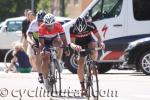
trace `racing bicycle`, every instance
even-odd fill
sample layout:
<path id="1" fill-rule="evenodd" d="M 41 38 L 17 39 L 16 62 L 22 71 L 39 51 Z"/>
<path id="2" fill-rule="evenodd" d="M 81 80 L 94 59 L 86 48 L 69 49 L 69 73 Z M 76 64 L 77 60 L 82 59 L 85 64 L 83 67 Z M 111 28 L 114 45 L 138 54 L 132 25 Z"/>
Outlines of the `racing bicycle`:
<path id="1" fill-rule="evenodd" d="M 56 49 L 58 48 L 62 48 L 60 47 L 55 47 L 51 46 L 47 49 L 45 50 L 49 52 L 50 52 L 50 59 L 48 67 L 49 72 L 48 70 L 48 83 L 50 87 L 50 92 L 51 96 L 61 96 L 61 78 L 60 65 L 57 59 L 56 54 L 57 54 Z"/>
<path id="2" fill-rule="evenodd" d="M 84 76 L 85 82 L 86 96 L 88 100 L 89 100 L 91 96 L 92 98 L 93 96 L 94 100 L 98 100 L 99 94 L 99 85 L 98 76 L 98 72 L 96 64 L 96 62 L 92 60 L 91 56 L 90 55 L 90 54 L 92 50 L 101 50 L 101 48 L 95 48 L 91 49 L 83 49 L 79 52 L 84 52 L 86 54 L 85 59 L 85 74 Z M 80 54 L 78 51 L 78 56 L 80 56 Z"/>

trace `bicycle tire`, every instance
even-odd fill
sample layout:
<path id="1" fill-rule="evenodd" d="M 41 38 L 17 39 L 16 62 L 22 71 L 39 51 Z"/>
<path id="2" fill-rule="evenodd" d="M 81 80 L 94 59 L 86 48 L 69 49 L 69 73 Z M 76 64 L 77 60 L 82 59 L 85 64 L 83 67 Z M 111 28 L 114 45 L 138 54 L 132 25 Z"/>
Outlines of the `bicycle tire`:
<path id="1" fill-rule="evenodd" d="M 53 63 L 49 63 L 48 66 L 48 71 L 49 69 L 48 74 L 49 83 L 48 83 L 50 87 L 48 91 L 49 91 L 51 95 L 52 97 L 53 91 L 53 84 L 54 84 L 51 79 L 54 74 L 55 70 L 55 66 L 53 66 Z"/>
<path id="2" fill-rule="evenodd" d="M 87 69 L 85 69 L 86 73 L 85 71 L 86 75 L 86 79 L 85 77 L 86 81 L 85 83 L 86 89 L 86 95 L 88 100 L 90 99 L 90 73 L 91 75 L 90 70 L 90 66 L 88 65 L 87 64 L 85 68 Z"/>
<path id="3" fill-rule="evenodd" d="M 97 73 L 98 73 L 97 69 L 95 64 L 91 63 L 87 65 L 85 66 L 87 66 L 86 69 L 86 75 L 87 73 L 86 80 L 86 85 L 87 95 L 87 99 L 90 100 L 91 95 L 93 98 L 94 96 L 94 100 L 98 100 L 99 94 L 99 86 Z"/>
<path id="4" fill-rule="evenodd" d="M 59 64 L 57 60 L 55 58 L 53 61 L 55 69 L 54 76 L 54 77 L 56 81 L 53 85 L 52 88 L 52 96 L 61 96 L 61 77 Z M 55 93 L 55 94 L 54 95 L 54 93 Z"/>
<path id="5" fill-rule="evenodd" d="M 9 66 L 6 64 L 10 63 L 11 63 L 11 61 L 12 57 L 13 59 L 12 52 L 15 50 L 11 49 L 7 51 L 4 58 L 4 65 L 7 66 Z"/>
<path id="6" fill-rule="evenodd" d="M 99 94 L 99 86 L 98 75 L 98 71 L 95 64 L 91 63 L 90 65 L 91 71 L 91 82 L 92 80 L 91 88 L 92 96 L 96 99 L 94 100 L 98 100 Z"/>

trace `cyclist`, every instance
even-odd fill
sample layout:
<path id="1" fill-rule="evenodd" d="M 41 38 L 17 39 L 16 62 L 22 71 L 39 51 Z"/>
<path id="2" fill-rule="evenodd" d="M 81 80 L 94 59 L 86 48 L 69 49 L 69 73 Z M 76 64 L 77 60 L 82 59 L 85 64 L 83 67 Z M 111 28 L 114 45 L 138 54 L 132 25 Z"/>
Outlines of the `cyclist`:
<path id="1" fill-rule="evenodd" d="M 81 49 L 92 48 L 96 48 L 99 44 L 99 47 L 100 45 L 103 49 L 105 46 L 99 33 L 95 25 L 90 21 L 88 21 L 84 18 L 80 18 L 80 17 L 76 19 L 76 21 L 70 29 L 71 42 L 70 45 L 71 48 L 77 51 L 80 51 Z M 77 72 L 81 86 L 81 95 L 85 95 L 86 93 L 86 92 L 84 84 L 84 65 L 85 53 L 80 52 L 80 57 L 78 61 L 77 60 L 78 66 Z M 91 58 L 94 60 L 96 60 L 97 56 L 97 51 L 93 50 L 91 52 Z M 92 34 L 93 34 L 97 37 L 98 41 L 97 41 L 93 38 Z M 97 46 L 97 42 L 98 42 L 98 44 Z"/>
<path id="2" fill-rule="evenodd" d="M 46 12 L 41 10 L 39 11 L 38 11 L 36 15 L 36 19 L 33 20 L 30 25 L 27 31 L 27 38 L 30 48 L 32 48 L 34 51 L 34 53 L 29 55 L 33 57 L 29 57 L 32 58 L 32 62 L 34 62 L 34 64 L 38 72 L 39 76 L 38 81 L 41 83 L 43 83 L 43 79 L 42 75 L 41 64 L 40 54 L 39 41 L 38 37 L 39 27 L 43 22 L 43 19 L 46 14 Z"/>
<path id="3" fill-rule="evenodd" d="M 59 47 L 63 45 L 63 43 L 60 37 L 62 35 L 64 35 L 64 31 L 62 25 L 58 22 L 55 21 L 55 16 L 49 13 L 44 16 L 44 20 L 43 24 L 40 25 L 39 30 L 39 37 L 40 47 L 43 48 L 47 49 L 51 46 Z M 48 78 L 47 80 L 48 74 L 48 65 L 50 58 L 49 59 L 50 55 L 48 51 L 47 53 L 45 49 L 42 53 L 41 51 L 42 57 L 42 68 L 44 79 L 44 83 L 46 87 L 47 90 L 49 86 L 48 85 Z M 60 65 L 61 59 L 61 58 L 63 51 L 60 47 L 57 51 L 58 51 L 57 54 L 58 54 L 57 57 Z"/>

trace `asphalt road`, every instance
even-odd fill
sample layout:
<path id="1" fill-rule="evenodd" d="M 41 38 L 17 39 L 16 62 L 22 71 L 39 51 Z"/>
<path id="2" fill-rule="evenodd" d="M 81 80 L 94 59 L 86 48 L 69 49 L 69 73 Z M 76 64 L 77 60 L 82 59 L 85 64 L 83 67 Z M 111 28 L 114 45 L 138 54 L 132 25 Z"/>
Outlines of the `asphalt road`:
<path id="1" fill-rule="evenodd" d="M 72 74 L 66 69 L 64 69 L 62 75 L 62 87 L 63 94 L 62 92 L 63 97 L 56 98 L 52 98 L 50 99 L 50 95 L 49 94 L 44 92 L 45 90 L 44 86 L 43 85 L 38 83 L 37 80 L 37 74 L 38 73 L 34 72 L 28 74 L 14 73 L 7 73 L 0 71 L 0 100 L 81 100 L 86 100 L 86 98 L 80 96 L 80 87 L 77 75 L 76 74 Z M 100 100 L 150 100 L 150 77 L 140 73 L 130 70 L 112 70 L 105 74 L 99 74 L 99 82 L 100 90 L 99 97 L 100 95 Z M 72 91 L 69 93 L 64 91 Z"/>

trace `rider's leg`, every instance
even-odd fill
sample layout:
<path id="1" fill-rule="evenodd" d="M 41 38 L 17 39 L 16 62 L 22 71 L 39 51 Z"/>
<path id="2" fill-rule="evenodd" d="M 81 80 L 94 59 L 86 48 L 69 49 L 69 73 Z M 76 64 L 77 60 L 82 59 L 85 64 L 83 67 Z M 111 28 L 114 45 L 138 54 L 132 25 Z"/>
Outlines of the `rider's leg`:
<path id="1" fill-rule="evenodd" d="M 60 72 L 62 72 L 63 68 L 63 64 L 62 66 L 63 63 L 62 62 L 63 48 L 57 48 L 57 58 L 60 65 Z M 55 47 L 61 47 L 63 43 L 59 41 L 60 40 L 56 38 L 55 40 L 54 38 L 53 45 Z"/>
<path id="2" fill-rule="evenodd" d="M 35 61 L 36 59 L 36 65 L 39 77 L 38 80 L 40 83 L 43 83 L 43 81 L 42 68 L 41 66 L 42 62 L 41 57 L 39 52 L 37 52 L 36 57 Z"/>
<path id="3" fill-rule="evenodd" d="M 95 61 L 96 61 L 98 53 L 96 50 L 92 50 L 91 53 L 91 58 Z M 88 45 L 88 48 L 96 48 L 97 46 L 97 42 L 93 41 L 94 42 L 90 42 Z"/>
<path id="4" fill-rule="evenodd" d="M 44 52 L 46 53 L 42 54 L 42 64 L 41 65 L 42 69 L 42 73 L 45 79 L 48 77 L 48 65 L 50 58 L 50 54 L 48 52 Z"/>
<path id="5" fill-rule="evenodd" d="M 84 62 L 85 58 L 81 56 L 79 59 L 79 61 L 77 61 L 78 65 L 78 67 L 77 72 L 78 76 L 81 86 L 81 95 L 85 95 L 85 91 L 84 80 Z"/>
<path id="6" fill-rule="evenodd" d="M 45 51 L 45 53 L 42 53 L 41 57 L 42 55 L 42 65 L 41 63 L 43 77 L 44 81 L 44 85 L 45 87 L 49 92 L 50 88 L 49 84 L 48 73 L 49 69 L 48 68 L 48 64 L 50 60 L 50 53 Z"/>
<path id="7" fill-rule="evenodd" d="M 95 61 L 97 60 L 98 51 L 94 50 L 91 51 L 91 58 Z M 88 44 L 88 48 L 96 48 L 97 47 L 97 42 L 92 42 Z M 94 69 L 92 69 L 92 72 L 91 73 L 93 73 L 95 75 L 96 73 Z M 93 68 L 93 67 L 92 67 Z"/>

